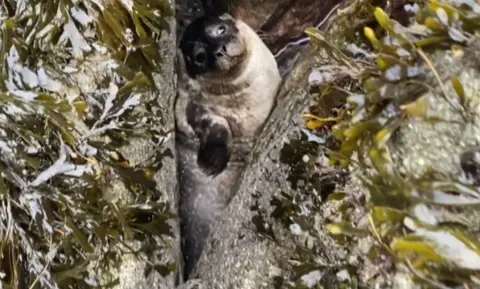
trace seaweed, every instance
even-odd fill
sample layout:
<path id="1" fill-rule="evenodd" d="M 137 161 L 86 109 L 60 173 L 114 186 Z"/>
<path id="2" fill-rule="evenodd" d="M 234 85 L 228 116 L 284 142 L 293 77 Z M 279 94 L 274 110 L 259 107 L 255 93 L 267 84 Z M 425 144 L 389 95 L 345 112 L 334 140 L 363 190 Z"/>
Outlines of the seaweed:
<path id="1" fill-rule="evenodd" d="M 313 112 L 305 115 L 307 129 L 317 133 L 328 125 L 338 142 L 338 147 L 329 148 L 330 164 L 350 169 L 352 176 L 360 182 L 367 195 L 367 203 L 361 207 L 369 221 L 366 233 L 377 241 L 371 250 L 370 261 L 380 266 L 387 256 L 394 265 L 390 270 L 406 271 L 417 284 L 431 288 L 477 288 L 480 280 L 480 244 L 478 240 L 480 228 L 475 222 L 480 192 L 477 185 L 477 147 L 460 154 L 458 169 L 445 171 L 436 168 L 420 169 L 411 164 L 416 171 L 412 172 L 402 166 L 403 153 L 397 151 L 402 134 L 411 125 L 421 121 L 433 127 L 440 124 L 453 130 L 464 129 L 475 124 L 477 120 L 475 108 L 479 93 L 465 85 L 465 75 L 462 64 L 469 60 L 474 67 L 480 29 L 479 4 L 474 1 L 445 1 L 429 0 L 408 4 L 409 21 L 402 25 L 374 1 L 355 1 L 340 13 L 336 40 L 314 28 L 307 29 L 312 45 L 327 54 L 333 65 L 314 70 L 315 77 L 311 78 L 312 91 L 316 96 L 329 97 L 334 92 L 341 94 L 346 100 L 332 117 L 326 118 Z M 351 219 L 345 215 L 343 220 L 327 225 L 331 234 L 362 237 L 366 231 L 355 228 Z M 447 69 L 440 63 L 446 55 L 458 66 Z M 356 11 L 368 11 L 369 16 L 360 21 Z M 331 79 L 347 79 L 350 86 L 339 85 Z M 440 102 L 448 113 L 440 113 L 435 108 Z M 350 195 L 345 192 L 343 199 Z"/>
<path id="2" fill-rule="evenodd" d="M 0 288 L 105 288 L 114 286 L 119 282 L 113 274 L 123 253 L 138 253 L 128 245 L 131 240 L 141 240 L 147 245 L 156 242 L 156 238 L 171 236 L 169 205 L 161 200 L 151 173 L 160 165 L 133 167 L 116 149 L 129 144 L 129 136 L 149 137 L 153 134 L 152 128 L 145 124 L 158 121 L 138 108 L 154 99 L 157 92 L 151 75 L 161 69 L 161 59 L 156 39 L 165 31 L 170 31 L 167 19 L 172 13 L 169 1 L 78 1 L 38 0 L 16 1 L 5 0 L 0 3 L 0 269 Z M 131 202 L 115 196 L 117 187 L 112 187 L 114 178 L 119 178 L 132 197 Z"/>

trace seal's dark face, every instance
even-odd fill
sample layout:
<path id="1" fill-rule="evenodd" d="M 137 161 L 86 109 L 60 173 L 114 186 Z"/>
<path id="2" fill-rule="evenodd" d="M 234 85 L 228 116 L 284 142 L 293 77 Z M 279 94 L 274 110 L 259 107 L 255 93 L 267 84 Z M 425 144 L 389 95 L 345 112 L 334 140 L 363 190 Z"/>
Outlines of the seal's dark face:
<path id="1" fill-rule="evenodd" d="M 227 73 L 239 63 L 246 50 L 245 44 L 239 36 L 239 31 L 233 18 L 228 15 L 204 17 L 199 18 L 190 24 L 186 29 L 180 44 L 180 48 L 184 58 L 187 71 L 191 78 L 195 78 L 200 75 L 213 74 L 222 74 Z"/>

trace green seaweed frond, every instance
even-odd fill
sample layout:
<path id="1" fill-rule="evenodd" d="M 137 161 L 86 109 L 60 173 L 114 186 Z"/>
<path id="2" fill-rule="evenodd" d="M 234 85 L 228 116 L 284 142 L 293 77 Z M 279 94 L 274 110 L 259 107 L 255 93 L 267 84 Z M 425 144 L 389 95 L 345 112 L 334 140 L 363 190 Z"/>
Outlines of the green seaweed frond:
<path id="1" fill-rule="evenodd" d="M 0 4 L 0 265 L 0 288 L 108 288 L 119 282 L 110 272 L 115 272 L 123 252 L 135 253 L 148 248 L 132 249 L 128 242 L 140 239 L 146 247 L 157 244 L 157 239 L 172 234 L 167 221 L 170 217 L 169 208 L 157 191 L 156 184 L 152 176 L 161 164 L 161 158 L 169 155 L 167 151 L 153 153 L 147 164 L 134 166 L 119 152 L 133 136 L 150 138 L 157 133 L 149 124 L 161 122 L 148 108 L 148 103 L 155 101 L 156 91 L 150 73 L 159 69 L 160 57 L 156 36 L 169 29 L 166 19 L 171 13 L 169 1 L 56 1 L 5 1 Z M 131 202 L 117 195 L 123 189 L 130 194 Z"/>
<path id="2" fill-rule="evenodd" d="M 310 130 L 317 131 L 328 123 L 338 142 L 338 149 L 331 150 L 329 162 L 346 167 L 351 167 L 368 193 L 367 211 L 370 222 L 370 235 L 378 241 L 376 250 L 388 253 L 395 261 L 398 268 L 405 266 L 416 281 L 438 288 L 446 288 L 444 284 L 453 284 L 467 288 L 476 288 L 480 279 L 480 248 L 478 240 L 479 227 L 465 226 L 469 221 L 451 217 L 456 214 L 469 215 L 468 207 L 476 208 L 480 203 L 480 192 L 477 186 L 459 181 L 459 176 L 447 176 L 433 169 L 419 177 L 407 176 L 394 161 L 391 144 L 398 130 L 417 118 L 430 123 L 447 123 L 466 125 L 475 121 L 471 113 L 472 93 L 466 91 L 458 75 L 447 75 L 438 69 L 440 61 L 435 57 L 439 53 L 446 52 L 454 58 L 470 49 L 475 50 L 480 32 L 480 5 L 474 1 L 420 1 L 410 6 L 412 12 L 409 26 L 402 25 L 381 8 L 367 5 L 375 22 L 369 23 L 355 21 L 357 15 L 349 14 L 352 25 L 344 30 L 349 34 L 353 30 L 360 32 L 355 41 L 355 49 L 343 47 L 337 43 L 333 44 L 321 31 L 311 28 L 307 30 L 314 46 L 326 52 L 336 65 L 335 69 L 320 67 L 313 72 L 310 80 L 315 94 L 327 97 L 333 92 L 340 93 L 346 101 L 334 118 L 326 119 L 324 115 L 307 117 L 306 125 Z M 427 93 L 433 94 L 440 101 L 444 101 L 462 117 L 453 120 L 431 112 L 432 103 L 425 98 Z M 332 234 L 352 235 L 355 231 L 349 224 L 342 222 L 329 225 L 329 229 Z M 327 73 L 336 75 L 336 79 L 348 78 L 354 89 L 340 89 L 338 84 L 328 81 L 333 77 Z M 462 162 L 462 169 L 477 170 L 472 155 Z M 455 96 L 446 88 L 445 79 L 450 79 Z"/>

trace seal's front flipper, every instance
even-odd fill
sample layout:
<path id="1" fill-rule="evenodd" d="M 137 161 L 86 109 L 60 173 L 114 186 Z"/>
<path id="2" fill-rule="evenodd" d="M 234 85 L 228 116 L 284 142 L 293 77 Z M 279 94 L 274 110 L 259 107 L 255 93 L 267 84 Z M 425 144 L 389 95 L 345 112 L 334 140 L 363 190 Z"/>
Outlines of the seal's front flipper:
<path id="1" fill-rule="evenodd" d="M 207 130 L 207 134 L 201 142 L 199 151 L 198 153 L 197 162 L 199 166 L 204 172 L 206 175 L 215 176 L 222 172 L 226 168 L 230 158 L 229 139 L 229 132 L 227 128 L 220 124 L 216 123 L 211 125 Z"/>
<path id="2" fill-rule="evenodd" d="M 202 105 L 191 102 L 187 105 L 186 111 L 187 121 L 195 132 L 200 141 L 200 146 L 197 157 L 197 163 L 204 173 L 210 176 L 215 176 L 222 172 L 226 168 L 230 158 L 230 150 L 231 134 L 230 127 L 226 119 L 211 112 Z"/>

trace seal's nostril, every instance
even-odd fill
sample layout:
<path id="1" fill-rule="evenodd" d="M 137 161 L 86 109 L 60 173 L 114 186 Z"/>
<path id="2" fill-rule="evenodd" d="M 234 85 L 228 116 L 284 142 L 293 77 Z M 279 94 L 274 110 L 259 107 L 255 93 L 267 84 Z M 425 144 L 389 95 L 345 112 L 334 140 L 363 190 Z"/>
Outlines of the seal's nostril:
<path id="1" fill-rule="evenodd" d="M 217 56 L 215 57 L 220 57 L 226 55 L 227 51 L 226 46 L 224 45 L 218 49 L 215 55 Z"/>

